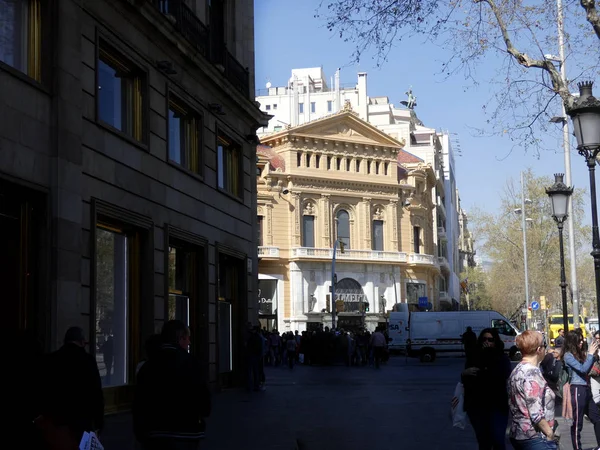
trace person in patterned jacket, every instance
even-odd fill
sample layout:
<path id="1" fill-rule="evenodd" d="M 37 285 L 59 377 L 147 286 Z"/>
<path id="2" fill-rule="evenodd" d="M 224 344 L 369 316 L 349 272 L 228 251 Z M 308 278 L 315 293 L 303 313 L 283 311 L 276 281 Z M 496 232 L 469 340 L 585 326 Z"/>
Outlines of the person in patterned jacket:
<path id="1" fill-rule="evenodd" d="M 513 371 L 509 379 L 509 407 L 512 418 L 510 429 L 510 440 L 515 450 L 558 450 L 558 444 L 554 434 L 555 426 L 555 395 L 543 376 L 539 366 L 546 354 L 546 344 L 543 336 L 540 332 L 527 330 L 516 338 L 516 344 L 522 354 L 522 360 Z"/>

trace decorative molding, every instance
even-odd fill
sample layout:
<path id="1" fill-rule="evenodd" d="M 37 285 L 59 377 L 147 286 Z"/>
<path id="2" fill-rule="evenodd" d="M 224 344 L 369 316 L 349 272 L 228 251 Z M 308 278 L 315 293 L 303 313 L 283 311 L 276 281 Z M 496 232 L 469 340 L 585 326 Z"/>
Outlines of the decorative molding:
<path id="1" fill-rule="evenodd" d="M 304 208 L 302 214 L 305 215 L 312 216 L 316 216 L 316 210 L 315 206 L 312 201 L 313 200 L 309 200 L 305 202 Z"/>
<path id="2" fill-rule="evenodd" d="M 384 211 L 384 207 L 381 205 L 377 205 L 373 207 L 374 211 L 372 216 L 373 220 L 384 220 L 385 216 Z"/>

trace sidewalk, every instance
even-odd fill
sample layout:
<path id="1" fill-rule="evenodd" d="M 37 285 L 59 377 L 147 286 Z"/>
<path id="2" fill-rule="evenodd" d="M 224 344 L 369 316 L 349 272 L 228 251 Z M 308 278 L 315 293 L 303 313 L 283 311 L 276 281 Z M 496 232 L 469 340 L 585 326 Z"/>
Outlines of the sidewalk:
<path id="1" fill-rule="evenodd" d="M 260 392 L 249 392 L 241 389 L 231 390 L 213 394 L 213 411 L 207 421 L 207 434 L 201 445 L 201 450 L 245 449 L 297 450 L 295 434 L 286 420 L 287 414 L 277 414 L 278 410 L 293 408 L 293 381 L 289 380 L 291 374 L 282 370 L 272 370 L 268 375 L 271 385 L 277 385 L 277 389 Z M 129 412 L 107 416 L 105 422 L 105 429 L 101 436 L 102 443 L 106 450 L 133 450 L 137 448 L 132 429 L 132 417 Z"/>
<path id="2" fill-rule="evenodd" d="M 583 429 L 581 434 L 582 448 L 585 449 L 595 449 L 597 446 L 596 440 L 594 432 L 594 428 L 590 421 L 584 419 Z M 559 426 L 558 430 L 561 434 L 560 445 L 560 450 L 573 450 L 570 433 L 570 425 L 567 425 L 562 417 L 557 418 L 559 422 Z"/>

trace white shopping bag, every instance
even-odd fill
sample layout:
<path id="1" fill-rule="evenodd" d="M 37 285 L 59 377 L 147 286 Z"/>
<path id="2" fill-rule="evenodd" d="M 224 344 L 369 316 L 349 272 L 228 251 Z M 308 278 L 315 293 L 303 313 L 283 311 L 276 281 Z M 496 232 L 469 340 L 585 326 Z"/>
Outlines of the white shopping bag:
<path id="1" fill-rule="evenodd" d="M 467 416 L 464 410 L 464 388 L 461 382 L 457 383 L 452 401 L 451 414 L 453 423 L 453 427 L 464 429 L 466 425 Z"/>
<path id="2" fill-rule="evenodd" d="M 593 396 L 593 399 L 596 404 L 600 403 L 600 382 L 595 379 L 597 378 L 590 377 L 590 384 Z"/>
<path id="3" fill-rule="evenodd" d="M 97 436 L 94 432 L 84 432 L 81 440 L 79 446 L 79 450 L 104 450 L 104 448 L 100 442 Z"/>

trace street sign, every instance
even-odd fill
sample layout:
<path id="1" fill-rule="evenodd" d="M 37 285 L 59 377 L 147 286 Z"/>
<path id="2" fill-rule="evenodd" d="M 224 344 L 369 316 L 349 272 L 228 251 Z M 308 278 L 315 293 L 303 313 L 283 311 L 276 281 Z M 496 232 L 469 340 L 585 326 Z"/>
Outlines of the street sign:
<path id="1" fill-rule="evenodd" d="M 533 310 L 538 310 L 540 308 L 540 304 L 536 301 L 533 301 L 531 304 L 532 311 Z"/>
<path id="2" fill-rule="evenodd" d="M 419 297 L 418 300 L 418 306 L 421 308 L 427 308 L 428 302 L 428 297 L 424 296 L 426 297 Z"/>

